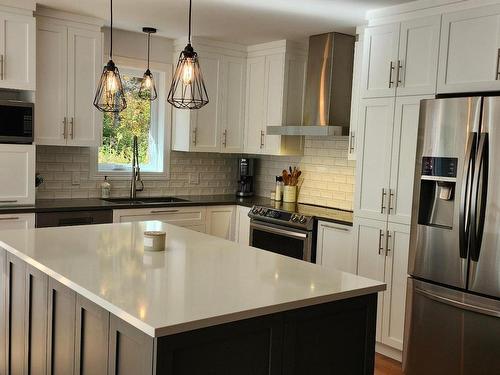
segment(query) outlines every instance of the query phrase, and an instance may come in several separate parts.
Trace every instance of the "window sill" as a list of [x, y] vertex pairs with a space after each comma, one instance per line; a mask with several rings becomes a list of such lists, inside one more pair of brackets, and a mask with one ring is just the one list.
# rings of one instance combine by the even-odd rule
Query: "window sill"
[[[108, 172], [97, 172], [89, 176], [89, 180], [103, 180], [106, 175], [110, 180], [121, 181], [131, 181], [131, 171], [127, 172], [114, 172], [110, 171]], [[146, 181], [149, 180], [159, 180], [166, 181], [170, 179], [170, 174], [167, 172], [145, 172], [141, 171], [141, 179]]]

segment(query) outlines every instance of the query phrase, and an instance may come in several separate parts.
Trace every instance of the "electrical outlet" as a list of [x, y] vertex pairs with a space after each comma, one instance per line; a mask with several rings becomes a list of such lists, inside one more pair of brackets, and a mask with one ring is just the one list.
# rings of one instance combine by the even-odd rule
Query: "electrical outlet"
[[72, 185], [80, 185], [80, 172], [78, 172], [74, 171], [72, 174]]
[[193, 185], [198, 185], [200, 182], [200, 173], [198, 172], [194, 173], [191, 173], [189, 177], [189, 183]]

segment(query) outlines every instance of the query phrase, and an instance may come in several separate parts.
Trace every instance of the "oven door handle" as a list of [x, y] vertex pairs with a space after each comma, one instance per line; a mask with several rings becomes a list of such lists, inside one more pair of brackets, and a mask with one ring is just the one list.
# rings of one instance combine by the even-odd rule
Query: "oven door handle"
[[263, 225], [258, 224], [254, 223], [251, 223], [251, 229], [255, 228], [266, 232], [285, 235], [289, 237], [301, 239], [306, 239], [308, 236], [308, 234], [299, 232], [286, 230], [284, 229], [280, 229], [273, 226]]

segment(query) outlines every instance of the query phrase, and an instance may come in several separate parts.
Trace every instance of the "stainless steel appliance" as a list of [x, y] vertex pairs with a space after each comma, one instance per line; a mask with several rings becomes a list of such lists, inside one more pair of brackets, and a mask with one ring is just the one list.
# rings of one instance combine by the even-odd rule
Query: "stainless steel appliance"
[[312, 216], [301, 215], [283, 210], [275, 209], [259, 206], [254, 206], [248, 215], [251, 219], [250, 226], [250, 245], [265, 250], [310, 262], [315, 262], [316, 255], [315, 250], [314, 220]]
[[16, 143], [31, 144], [33, 141], [33, 129], [34, 107], [33, 103], [24, 102], [15, 100], [0, 100], [0, 118], [2, 122], [0, 129], [0, 143]]
[[427, 100], [421, 102], [410, 244], [409, 271], [403, 364], [406, 375], [421, 374], [500, 374], [500, 97], [469, 97]]
[[238, 185], [239, 183], [239, 188], [236, 194], [237, 196], [244, 197], [252, 196], [254, 193], [253, 189], [254, 187], [254, 159], [244, 158], [239, 158], [238, 161], [238, 172], [239, 178]]

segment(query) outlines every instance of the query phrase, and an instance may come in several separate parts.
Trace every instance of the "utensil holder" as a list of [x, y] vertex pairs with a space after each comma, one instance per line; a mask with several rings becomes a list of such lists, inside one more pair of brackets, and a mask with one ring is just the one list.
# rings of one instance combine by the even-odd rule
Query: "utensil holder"
[[286, 185], [288, 186], [284, 186], [283, 197], [283, 202], [291, 203], [295, 203], [297, 199], [297, 186], [290, 186]]

